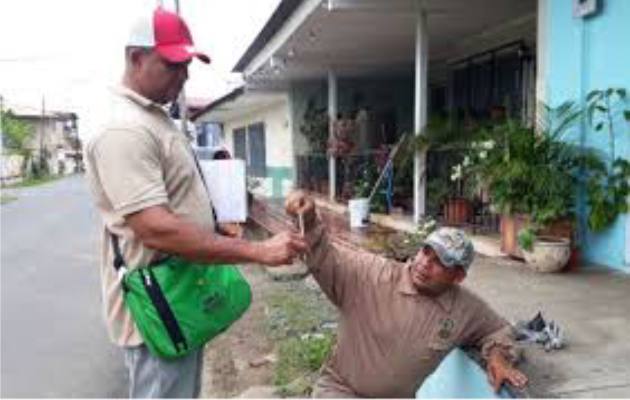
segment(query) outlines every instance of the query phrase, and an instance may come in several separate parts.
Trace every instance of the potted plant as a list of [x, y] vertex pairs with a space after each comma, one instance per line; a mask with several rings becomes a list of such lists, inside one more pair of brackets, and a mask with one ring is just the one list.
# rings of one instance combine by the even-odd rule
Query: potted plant
[[[574, 218], [577, 199], [577, 179], [580, 166], [579, 157], [582, 151], [575, 145], [560, 139], [567, 129], [576, 119], [579, 113], [571, 103], [566, 103], [556, 109], [545, 107], [545, 117], [538, 125], [538, 130], [528, 127], [517, 121], [507, 119], [505, 122], [484, 128], [480, 136], [486, 139], [472, 144], [470, 153], [471, 167], [489, 190], [493, 205], [502, 215], [501, 227], [502, 243], [502, 250], [512, 256], [520, 258], [524, 256], [518, 243], [518, 232], [529, 226], [529, 233], [544, 240], [548, 236], [560, 237], [570, 239], [573, 232], [564, 232], [553, 227], [557, 225], [570, 226]], [[562, 243], [568, 247], [567, 240], [558, 240]]]
[[452, 167], [450, 179], [453, 184], [443, 204], [443, 212], [446, 224], [451, 225], [462, 225], [470, 222], [473, 214], [472, 193], [471, 189], [474, 176], [465, 176], [464, 170], [470, 165], [470, 160], [467, 155], [461, 164], [456, 165]]
[[569, 260], [571, 253], [570, 240], [566, 238], [555, 236], [546, 236], [537, 234], [532, 227], [528, 227], [521, 230], [518, 235], [518, 242], [523, 252], [524, 259], [529, 267], [538, 272], [542, 272], [546, 273], [553, 272], [557, 272], [564, 268]]

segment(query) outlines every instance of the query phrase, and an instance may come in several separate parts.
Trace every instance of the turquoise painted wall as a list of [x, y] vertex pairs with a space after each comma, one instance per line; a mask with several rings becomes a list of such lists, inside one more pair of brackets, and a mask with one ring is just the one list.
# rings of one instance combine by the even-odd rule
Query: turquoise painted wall
[[510, 398], [509, 394], [502, 388], [497, 395], [493, 390], [491, 386], [488, 382], [487, 376], [484, 370], [461, 350], [457, 348], [450, 352], [448, 356], [442, 361], [438, 367], [424, 382], [416, 394], [416, 398]]
[[[573, 0], [546, 0], [540, 2], [541, 7], [546, 7], [546, 36], [540, 39], [546, 42], [540, 47], [546, 50], [546, 63], [539, 75], [543, 77], [547, 103], [557, 105], [566, 100], [583, 101], [590, 90], [614, 87], [624, 87], [630, 92], [630, 0], [600, 0], [602, 8], [598, 14], [584, 19], [573, 17]], [[622, 216], [609, 228], [602, 233], [594, 234], [585, 227], [583, 205], [581, 215], [581, 226], [582, 248], [585, 261], [630, 272], [630, 267], [625, 259], [626, 233], [626, 223], [627, 215]], [[591, 131], [583, 120], [580, 128], [572, 138], [586, 146], [597, 148], [608, 154], [609, 145], [607, 133]], [[621, 119], [617, 123], [616, 156], [630, 158], [630, 127]]]

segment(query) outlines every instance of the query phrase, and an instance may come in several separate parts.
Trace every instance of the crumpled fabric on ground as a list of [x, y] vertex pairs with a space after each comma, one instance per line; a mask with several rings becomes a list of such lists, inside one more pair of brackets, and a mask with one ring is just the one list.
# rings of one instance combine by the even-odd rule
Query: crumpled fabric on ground
[[538, 312], [534, 318], [528, 321], [518, 321], [515, 325], [515, 340], [528, 343], [537, 343], [543, 346], [546, 351], [558, 350], [564, 348], [566, 341], [564, 330], [554, 321], [545, 321], [541, 312]]

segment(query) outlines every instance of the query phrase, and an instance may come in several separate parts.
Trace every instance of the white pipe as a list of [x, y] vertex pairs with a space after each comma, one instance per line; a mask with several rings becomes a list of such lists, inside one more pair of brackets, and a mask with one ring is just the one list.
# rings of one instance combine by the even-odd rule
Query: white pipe
[[[427, 123], [428, 57], [428, 50], [427, 17], [425, 11], [419, 3], [416, 30], [415, 63], [414, 131], [416, 135], [420, 135]], [[426, 151], [417, 151], [414, 158], [414, 222], [418, 223], [426, 211]]]

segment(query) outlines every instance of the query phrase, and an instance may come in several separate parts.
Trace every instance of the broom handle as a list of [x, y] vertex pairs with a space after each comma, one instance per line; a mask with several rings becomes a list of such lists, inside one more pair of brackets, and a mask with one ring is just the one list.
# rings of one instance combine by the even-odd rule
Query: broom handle
[[392, 163], [395, 156], [403, 141], [407, 134], [405, 132], [401, 137], [398, 142], [391, 151], [388, 157], [386, 164], [373, 187], [371, 192], [368, 198], [368, 204], [370, 203], [372, 198], [375, 194], [385, 174], [385, 173]]

